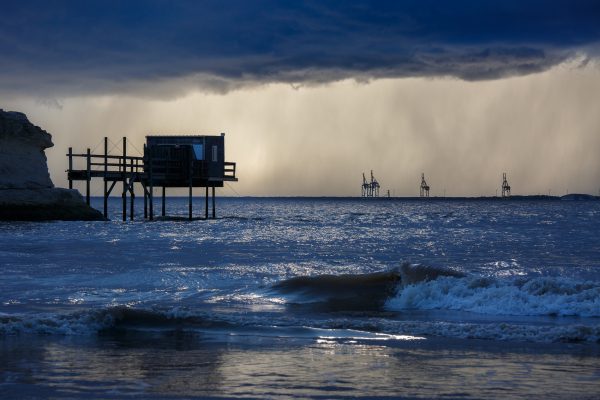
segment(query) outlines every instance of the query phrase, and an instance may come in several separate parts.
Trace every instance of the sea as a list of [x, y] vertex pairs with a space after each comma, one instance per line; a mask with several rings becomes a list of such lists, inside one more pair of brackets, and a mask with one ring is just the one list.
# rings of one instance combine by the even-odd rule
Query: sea
[[[217, 219], [187, 221], [188, 198], [170, 197], [166, 201], [168, 217], [145, 222], [140, 203], [133, 221], [121, 222], [121, 198], [109, 199], [111, 221], [85, 222], [0, 222], [0, 399], [65, 398], [289, 398], [600, 399], [600, 200], [568, 201], [553, 199], [517, 199], [217, 198]], [[203, 216], [204, 199], [194, 198], [194, 214]], [[102, 198], [92, 198], [93, 205], [101, 210]]]

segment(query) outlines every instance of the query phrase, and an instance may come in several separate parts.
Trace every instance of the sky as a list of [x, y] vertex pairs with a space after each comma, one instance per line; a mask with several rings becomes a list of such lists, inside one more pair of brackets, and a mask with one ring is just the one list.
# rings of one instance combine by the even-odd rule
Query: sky
[[495, 195], [505, 171], [515, 194], [561, 194], [577, 192], [600, 194], [600, 1], [326, 1], [16, 1], [4, 1], [0, 35], [0, 108], [25, 112], [31, 121], [53, 134], [54, 147], [46, 151], [51, 177], [57, 186], [66, 186], [66, 152], [69, 145], [80, 151], [98, 146], [105, 135], [116, 143], [125, 135], [133, 146], [142, 149], [146, 134], [226, 134], [226, 159], [236, 162], [239, 181], [222, 189], [222, 195], [295, 196], [359, 196], [362, 174], [373, 170], [383, 189], [397, 196], [418, 196], [421, 172], [425, 174], [433, 196], [464, 196]]

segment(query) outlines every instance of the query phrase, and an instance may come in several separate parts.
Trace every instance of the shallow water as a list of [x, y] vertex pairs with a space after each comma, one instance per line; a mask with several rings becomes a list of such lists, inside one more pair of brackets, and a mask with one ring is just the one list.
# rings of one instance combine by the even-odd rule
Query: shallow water
[[522, 345], [501, 346], [497, 342], [439, 339], [378, 341], [286, 338], [272, 339], [258, 336], [214, 337], [173, 331], [161, 333], [129, 333], [105, 335], [97, 337], [34, 337], [25, 342], [19, 338], [6, 338], [3, 343], [2, 377], [4, 382], [0, 387], [4, 398], [43, 397], [77, 397], [96, 398], [140, 396], [145, 397], [281, 397], [307, 398], [364, 396], [368, 397], [421, 398], [597, 398], [599, 387], [598, 352], [592, 353], [579, 346]]
[[[347, 199], [265, 199], [233, 198], [218, 200], [218, 220], [200, 221], [161, 220], [143, 223], [140, 206], [134, 222], [0, 223], [0, 331], [1, 357], [0, 392], [9, 397], [33, 396], [118, 397], [133, 394], [147, 396], [286, 396], [309, 397], [382, 396], [472, 398], [537, 397], [560, 398], [595, 398], [600, 392], [600, 201], [438, 201]], [[172, 215], [186, 216], [187, 199], [170, 198], [167, 212]], [[111, 216], [119, 217], [120, 199], [111, 199]], [[417, 273], [416, 264], [427, 265], [429, 273]], [[197, 214], [202, 214], [202, 199], [196, 199]]]

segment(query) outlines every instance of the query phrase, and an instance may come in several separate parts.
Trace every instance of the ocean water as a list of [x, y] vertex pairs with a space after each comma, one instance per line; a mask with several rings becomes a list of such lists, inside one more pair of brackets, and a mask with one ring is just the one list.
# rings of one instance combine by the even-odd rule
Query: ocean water
[[[600, 398], [600, 201], [534, 201], [269, 198], [218, 198], [217, 219], [187, 221], [176, 218], [144, 222], [139, 203], [135, 222], [120, 222], [120, 199], [110, 199], [111, 222], [0, 223], [0, 398], [243, 397], [257, 398], [282, 397], [311, 398], [356, 397], [431, 398]], [[187, 198], [168, 198], [167, 214], [180, 217], [187, 216]], [[195, 213], [202, 215], [203, 199], [195, 199]], [[100, 209], [101, 198], [93, 202]]]

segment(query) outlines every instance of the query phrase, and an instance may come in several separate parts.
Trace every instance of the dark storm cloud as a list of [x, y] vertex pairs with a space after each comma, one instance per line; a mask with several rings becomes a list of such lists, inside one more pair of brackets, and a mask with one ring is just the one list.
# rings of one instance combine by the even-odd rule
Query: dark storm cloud
[[200, 85], [218, 90], [226, 90], [236, 86], [263, 82], [318, 83], [350, 78], [361, 80], [382, 77], [431, 76], [453, 76], [468, 80], [489, 79], [542, 71], [581, 52], [590, 53], [600, 38], [600, 2], [596, 1], [320, 1], [131, 1], [19, 1], [3, 3], [0, 21], [0, 90], [5, 92], [50, 93], [67, 94], [126, 90], [150, 83], [179, 82], [174, 91]]

